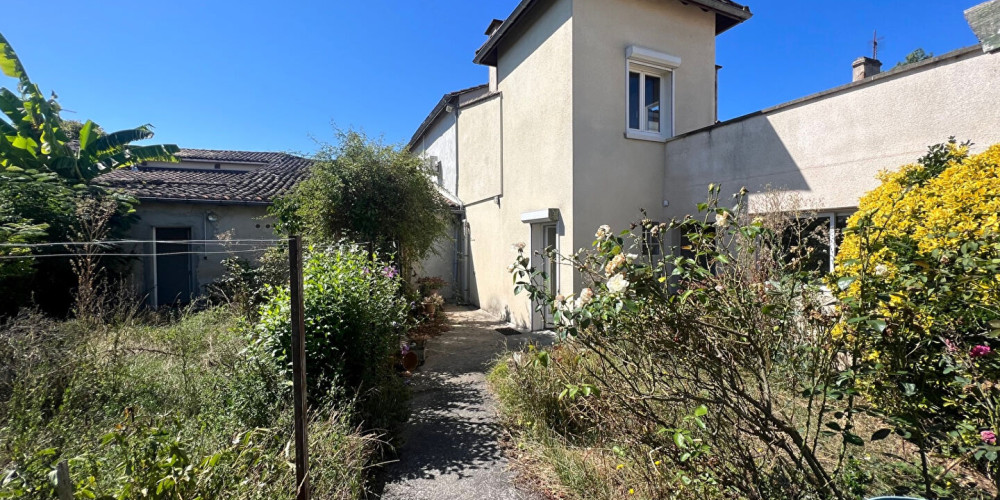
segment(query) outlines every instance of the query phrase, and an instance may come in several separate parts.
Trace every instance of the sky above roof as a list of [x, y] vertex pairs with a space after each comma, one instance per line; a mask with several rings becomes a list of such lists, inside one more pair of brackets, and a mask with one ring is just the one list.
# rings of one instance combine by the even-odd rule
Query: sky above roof
[[[153, 124], [157, 142], [175, 143], [186, 148], [231, 149], [311, 153], [317, 142], [333, 139], [332, 127], [358, 127], [391, 143], [405, 143], [444, 93], [486, 82], [488, 70], [471, 62], [492, 18], [508, 16], [519, 0], [436, 0], [432, 2], [295, 0], [283, 2], [256, 0], [158, 0], [115, 5], [55, 0], [46, 9], [4, 18], [0, 30], [16, 49], [32, 78], [44, 89], [58, 93], [66, 118], [95, 120], [107, 130]], [[873, 29], [881, 39], [879, 55], [887, 70], [917, 47], [938, 55], [978, 42], [963, 19], [963, 11], [981, 0], [911, 0], [812, 2], [793, 0], [748, 0], [755, 17], [717, 37], [717, 61], [720, 65], [719, 116], [725, 120], [849, 82], [853, 59], [870, 54]], [[16, 83], [3, 76], [0, 85], [10, 88]]]

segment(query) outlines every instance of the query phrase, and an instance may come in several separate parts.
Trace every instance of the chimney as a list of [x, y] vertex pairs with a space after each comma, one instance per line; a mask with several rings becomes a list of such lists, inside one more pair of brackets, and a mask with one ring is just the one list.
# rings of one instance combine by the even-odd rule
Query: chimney
[[881, 71], [882, 64], [879, 60], [867, 57], [861, 57], [854, 61], [852, 65], [853, 69], [853, 81], [855, 82], [860, 81], [879, 74]]
[[490, 37], [495, 33], [498, 28], [502, 25], [504, 21], [499, 19], [493, 19], [484, 34]]
[[[494, 66], [489, 66], [489, 92], [498, 92], [498, 79], [497, 68]], [[484, 34], [489, 38], [491, 38], [505, 21], [498, 19], [493, 19]]]

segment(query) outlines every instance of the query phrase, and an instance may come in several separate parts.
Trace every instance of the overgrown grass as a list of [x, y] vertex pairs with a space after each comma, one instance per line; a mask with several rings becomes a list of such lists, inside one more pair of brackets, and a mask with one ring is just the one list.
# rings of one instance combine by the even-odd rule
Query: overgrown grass
[[[23, 314], [0, 328], [0, 498], [53, 498], [54, 491], [49, 476], [59, 461], [68, 460], [78, 499], [91, 495], [98, 498], [293, 498], [295, 493], [294, 450], [291, 444], [292, 411], [289, 385], [276, 364], [250, 340], [237, 317], [226, 308], [217, 308], [154, 324], [132, 320], [110, 326], [89, 324], [77, 321], [58, 322], [36, 314]], [[377, 439], [358, 430], [351, 404], [333, 401], [314, 405], [309, 427], [314, 498], [362, 498], [369, 468], [379, 446]]]
[[[608, 396], [616, 389], [603, 384], [588, 374], [600, 361], [569, 341], [548, 349], [529, 348], [524, 351], [507, 354], [496, 363], [489, 374], [490, 387], [498, 398], [502, 422], [510, 435], [509, 449], [520, 472], [559, 498], [592, 499], [644, 498], [680, 498], [684, 499], [741, 498], [739, 494], [712, 479], [719, 468], [735, 467], [724, 447], [708, 447], [684, 461], [678, 457], [712, 441], [689, 417], [693, 409], [677, 402], [659, 407], [663, 418], [677, 424], [666, 433], [660, 425], [629, 415]], [[854, 498], [919, 492], [920, 466], [901, 457], [914, 457], [910, 445], [895, 435], [882, 441], [848, 449], [839, 479], [843, 490]], [[935, 459], [933, 472], [942, 476], [952, 498], [992, 498], [988, 482], [969, 470], [958, 467], [945, 471], [949, 462]], [[865, 435], [885, 426], [882, 422], [860, 419], [856, 431]], [[571, 397], [566, 388], [592, 386], [591, 395]], [[780, 488], [780, 478], [775, 478], [768, 498], [786, 498]], [[681, 448], [674, 441], [674, 431], [683, 430], [691, 439]], [[833, 468], [839, 457], [830, 452], [823, 455]], [[838, 436], [830, 436], [827, 448], [835, 451]], [[791, 396], [787, 402], [789, 411], [795, 411], [796, 400]]]

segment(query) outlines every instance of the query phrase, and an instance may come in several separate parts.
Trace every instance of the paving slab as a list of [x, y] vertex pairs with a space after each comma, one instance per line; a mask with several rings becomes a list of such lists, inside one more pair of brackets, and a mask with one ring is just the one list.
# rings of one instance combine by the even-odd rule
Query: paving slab
[[516, 485], [508, 463], [498, 442], [500, 435], [495, 403], [486, 386], [486, 372], [493, 361], [507, 349], [517, 349], [529, 342], [551, 344], [552, 335], [529, 333], [505, 336], [495, 330], [507, 326], [483, 311], [449, 306], [446, 310], [453, 328], [441, 336], [427, 342], [425, 363], [412, 377], [412, 414], [402, 433], [402, 444], [398, 451], [399, 461], [387, 467], [387, 479], [382, 499], [433, 500], [541, 500], [541, 496]]

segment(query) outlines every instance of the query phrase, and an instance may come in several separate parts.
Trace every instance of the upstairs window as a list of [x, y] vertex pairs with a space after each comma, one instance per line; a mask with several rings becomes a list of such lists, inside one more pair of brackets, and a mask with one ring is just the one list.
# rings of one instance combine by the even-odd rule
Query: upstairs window
[[667, 54], [631, 45], [626, 51], [627, 68], [626, 95], [626, 138], [664, 141], [673, 135], [673, 101], [674, 85], [673, 78], [674, 70], [680, 66], [680, 58]]

